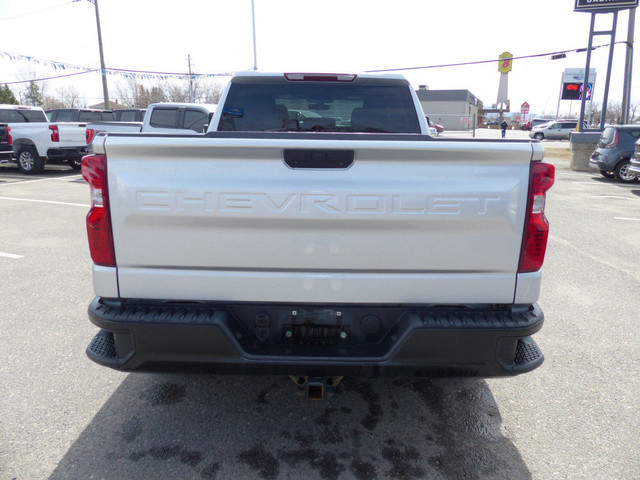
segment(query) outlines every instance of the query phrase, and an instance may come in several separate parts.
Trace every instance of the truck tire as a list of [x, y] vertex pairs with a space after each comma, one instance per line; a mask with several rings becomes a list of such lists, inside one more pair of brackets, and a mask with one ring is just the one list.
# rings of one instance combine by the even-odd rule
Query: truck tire
[[17, 165], [20, 172], [24, 174], [34, 174], [41, 173], [44, 169], [45, 163], [44, 159], [39, 156], [34, 146], [21, 146], [17, 152]]
[[633, 173], [628, 171], [630, 164], [630, 159], [625, 159], [617, 164], [614, 170], [614, 175], [616, 180], [623, 183], [631, 183], [637, 181], [637, 176]]

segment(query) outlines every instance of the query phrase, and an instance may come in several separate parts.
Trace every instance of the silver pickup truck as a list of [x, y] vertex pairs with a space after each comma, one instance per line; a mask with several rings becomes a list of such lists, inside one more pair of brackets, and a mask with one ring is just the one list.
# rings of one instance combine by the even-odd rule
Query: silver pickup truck
[[538, 141], [437, 140], [423, 133], [429, 130], [415, 93], [404, 77], [392, 75], [261, 74], [253, 72], [234, 76], [205, 135], [179, 136], [109, 134], [94, 143], [95, 154], [83, 159], [83, 175], [91, 187], [92, 207], [87, 219], [96, 297], [89, 307], [90, 320], [101, 329], [86, 350], [92, 361], [124, 371], [191, 370], [249, 374], [288, 374], [313, 397], [344, 375], [505, 376], [531, 371], [542, 363], [543, 355], [531, 336], [543, 325], [543, 313], [537, 304], [548, 231], [544, 213], [545, 193], [554, 183], [554, 166], [542, 162], [543, 148]]
[[141, 122], [107, 121], [97, 121], [88, 123], [86, 127], [92, 131], [92, 138], [102, 133], [156, 133], [181, 135], [194, 133], [204, 133], [209, 124], [210, 118], [218, 105], [212, 104], [177, 103], [167, 103], [162, 102], [149, 105], [146, 110]]

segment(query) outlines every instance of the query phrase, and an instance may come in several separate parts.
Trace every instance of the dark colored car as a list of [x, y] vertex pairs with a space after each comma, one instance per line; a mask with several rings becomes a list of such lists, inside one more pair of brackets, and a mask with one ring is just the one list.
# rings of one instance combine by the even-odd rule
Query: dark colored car
[[10, 161], [12, 157], [13, 150], [12, 143], [12, 139], [10, 133], [11, 128], [6, 124], [0, 124], [0, 163], [6, 163]]
[[50, 109], [45, 112], [50, 122], [84, 122], [107, 121], [115, 121], [114, 115], [111, 110], [88, 109]]
[[629, 170], [631, 157], [634, 155], [635, 143], [640, 137], [640, 126], [636, 125], [624, 125], [620, 126], [612, 126], [606, 127], [601, 136], [596, 149], [592, 154], [589, 162], [590, 166], [598, 169], [602, 175], [608, 178], [614, 178], [621, 182], [627, 183], [637, 181], [637, 177], [635, 173]]

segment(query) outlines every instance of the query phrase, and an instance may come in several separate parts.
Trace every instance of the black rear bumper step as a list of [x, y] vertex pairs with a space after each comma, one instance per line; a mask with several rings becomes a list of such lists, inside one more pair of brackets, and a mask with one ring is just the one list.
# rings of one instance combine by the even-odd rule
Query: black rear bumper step
[[531, 336], [542, 327], [544, 316], [537, 304], [515, 310], [482, 308], [436, 308], [416, 306], [351, 306], [233, 305], [113, 303], [97, 298], [89, 306], [89, 317], [101, 330], [87, 348], [87, 355], [97, 363], [123, 371], [192, 370], [223, 373], [325, 376], [347, 375], [370, 376], [418, 375], [423, 376], [508, 376], [531, 371], [543, 362], [543, 355]]

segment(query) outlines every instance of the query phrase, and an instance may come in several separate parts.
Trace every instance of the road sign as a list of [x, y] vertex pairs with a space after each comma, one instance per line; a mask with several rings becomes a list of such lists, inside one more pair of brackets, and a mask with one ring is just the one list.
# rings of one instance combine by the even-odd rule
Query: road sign
[[575, 4], [574, 11], [579, 12], [581, 11], [586, 12], [607, 12], [638, 7], [639, 1], [637, 0], [575, 0]]
[[526, 102], [524, 102], [521, 106], [521, 114], [526, 115], [524, 114], [528, 114], [530, 109], [530, 105]]

